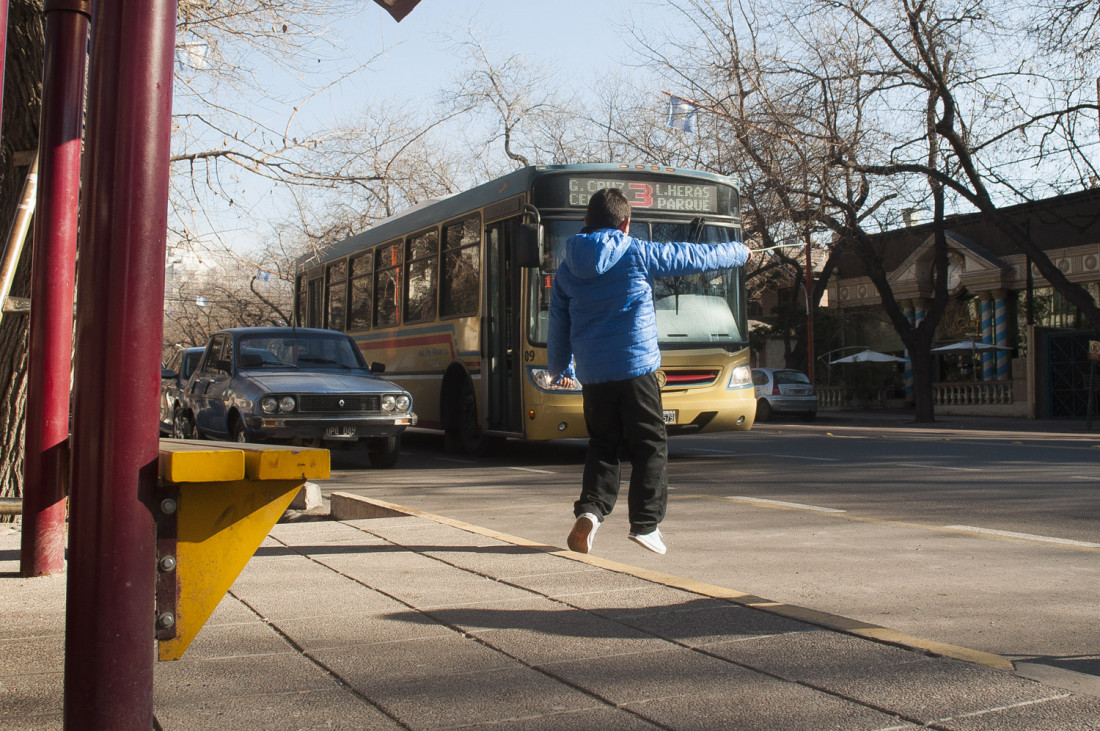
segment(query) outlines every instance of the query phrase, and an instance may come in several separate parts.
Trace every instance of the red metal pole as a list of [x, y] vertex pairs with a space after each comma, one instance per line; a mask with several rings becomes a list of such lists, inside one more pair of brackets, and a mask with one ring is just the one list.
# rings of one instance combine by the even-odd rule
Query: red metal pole
[[86, 51], [91, 0], [46, 0], [45, 55], [39, 149], [39, 182], [34, 231], [34, 253], [32, 267], [30, 336], [24, 472], [23, 519], [20, 560], [22, 576], [38, 576], [64, 571], [66, 484], [68, 461], [69, 404], [76, 247]]
[[154, 650], [155, 530], [152, 508], [157, 476], [159, 387], [171, 118], [172, 71], [176, 6], [175, 0], [95, 0], [93, 7], [85, 173], [81, 209], [68, 589], [66, 622], [64, 724], [67, 729], [150, 729], [153, 723], [152, 704]]

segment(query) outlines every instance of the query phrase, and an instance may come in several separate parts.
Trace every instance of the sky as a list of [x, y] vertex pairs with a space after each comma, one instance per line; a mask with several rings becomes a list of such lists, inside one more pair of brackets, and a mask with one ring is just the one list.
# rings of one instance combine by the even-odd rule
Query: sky
[[389, 98], [432, 94], [452, 77], [463, 62], [448, 36], [464, 37], [466, 27], [474, 28], [485, 37], [487, 45], [504, 56], [518, 54], [537, 67], [556, 70], [571, 77], [588, 77], [594, 70], [620, 68], [631, 53], [626, 27], [632, 15], [644, 20], [670, 14], [656, 5], [628, 0], [556, 0], [547, 3], [528, 0], [424, 0], [400, 23], [395, 23], [383, 10], [372, 3], [364, 3], [364, 12], [352, 21], [352, 31], [365, 50], [386, 53], [365, 75], [367, 84]]
[[[647, 0], [556, 0], [550, 3], [527, 0], [424, 0], [399, 24], [374, 2], [357, 2], [357, 13], [331, 21], [332, 46], [307, 75], [291, 75], [275, 68], [261, 67], [265, 87], [274, 91], [266, 98], [239, 100], [251, 106], [250, 115], [262, 120], [270, 129], [282, 131], [292, 115], [294, 121], [286, 136], [313, 137], [318, 130], [357, 126], [369, 104], [428, 110], [441, 90], [451, 84], [466, 63], [455, 40], [468, 38], [467, 28], [475, 29], [493, 58], [503, 60], [517, 54], [533, 67], [557, 76], [572, 91], [584, 92], [601, 71], [642, 72], [630, 65], [634, 57], [629, 29], [631, 22], [666, 28], [674, 17], [666, 3]], [[224, 230], [234, 249], [249, 249], [264, 239], [252, 221], [270, 207], [278, 211], [280, 192], [261, 179], [238, 186], [232, 207], [218, 215], [216, 225]], [[333, 80], [375, 56], [365, 67], [332, 84]], [[212, 215], [211, 206], [202, 210]]]

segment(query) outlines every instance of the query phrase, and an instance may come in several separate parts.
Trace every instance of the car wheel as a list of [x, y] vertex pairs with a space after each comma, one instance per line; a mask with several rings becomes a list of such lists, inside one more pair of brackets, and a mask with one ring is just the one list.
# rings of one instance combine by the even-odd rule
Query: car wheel
[[239, 443], [247, 443], [248, 441], [244, 423], [239, 419], [235, 419], [232, 425], [230, 432], [232, 440]]
[[372, 467], [379, 469], [391, 468], [395, 466], [400, 454], [400, 436], [393, 436], [389, 437], [375, 437], [367, 440], [367, 454]]
[[756, 421], [766, 422], [771, 420], [774, 412], [769, 402], [765, 399], [762, 398], [757, 401], [756, 417]]
[[189, 414], [182, 409], [178, 407], [173, 411], [173, 437], [181, 439], [192, 439], [196, 438], [194, 424]]

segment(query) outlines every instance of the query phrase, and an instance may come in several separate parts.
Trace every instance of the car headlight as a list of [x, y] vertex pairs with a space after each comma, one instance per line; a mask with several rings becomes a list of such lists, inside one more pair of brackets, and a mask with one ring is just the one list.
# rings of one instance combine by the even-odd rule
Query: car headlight
[[559, 383], [553, 384], [554, 379], [546, 368], [535, 368], [530, 370], [530, 375], [535, 385], [542, 390], [553, 391], [557, 391], [578, 392], [582, 390], [580, 382], [574, 377], [575, 386], [567, 388]]
[[382, 395], [381, 402], [381, 410], [384, 412], [391, 412], [395, 409], [396, 403], [395, 397], [391, 394]]
[[734, 368], [731, 373], [727, 388], [731, 389], [743, 387], [750, 385], [752, 381], [751, 369], [746, 365], [742, 365]]
[[289, 395], [285, 396], [268, 395], [263, 397], [260, 402], [260, 407], [265, 414], [275, 414], [276, 412], [287, 413], [293, 412], [296, 407], [296, 401], [294, 397]]
[[396, 410], [404, 412], [409, 410], [411, 406], [411, 398], [406, 394], [400, 394], [395, 398]]

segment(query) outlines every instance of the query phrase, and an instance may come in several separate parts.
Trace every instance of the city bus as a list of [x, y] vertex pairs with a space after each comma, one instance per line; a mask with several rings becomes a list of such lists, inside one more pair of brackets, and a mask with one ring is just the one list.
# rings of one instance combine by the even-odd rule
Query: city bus
[[[712, 243], [742, 240], [739, 189], [734, 180], [716, 174], [645, 165], [533, 165], [460, 193], [424, 202], [301, 261], [295, 279], [294, 324], [345, 331], [356, 340], [367, 361], [385, 364], [385, 377], [412, 393], [420, 428], [443, 433], [448, 450], [477, 453], [493, 438], [540, 440], [587, 437], [580, 390], [557, 387], [546, 368], [550, 287], [567, 238], [580, 231], [590, 195], [603, 187], [620, 187], [633, 205], [630, 235], [647, 240]], [[653, 281], [662, 365], [658, 374], [669, 434], [750, 430], [756, 412], [750, 371], [744, 273], [739, 269]]]

